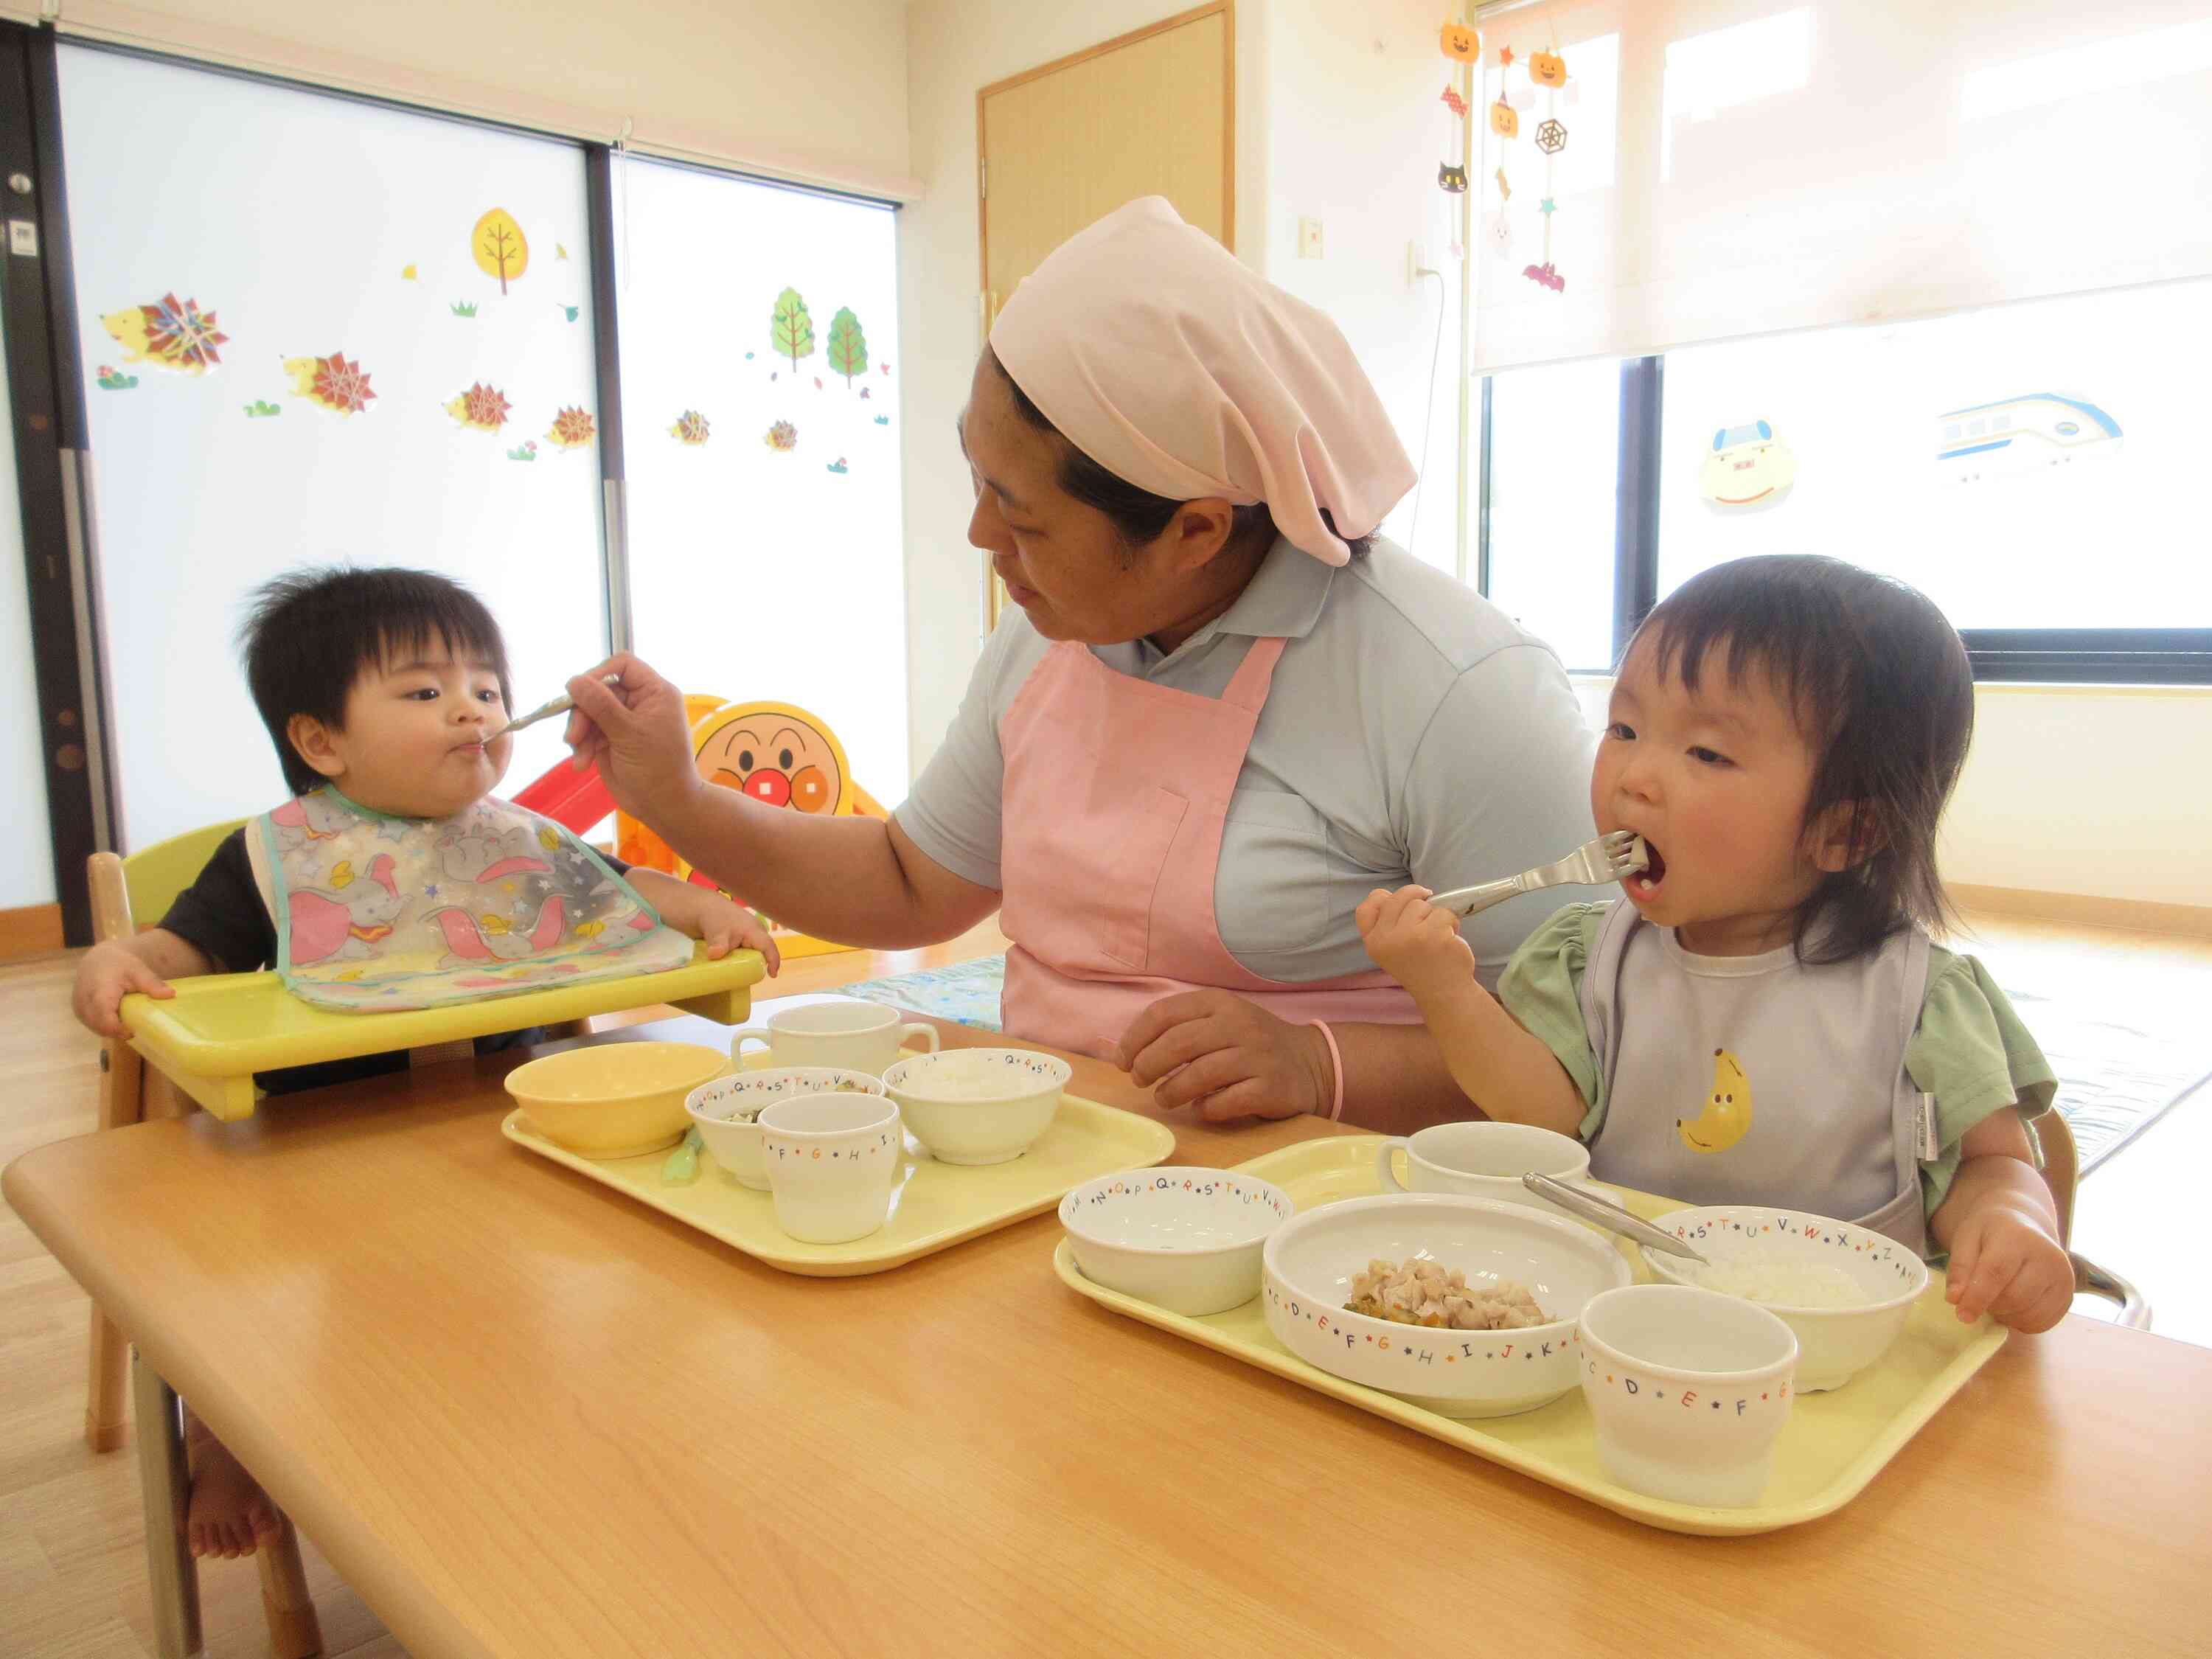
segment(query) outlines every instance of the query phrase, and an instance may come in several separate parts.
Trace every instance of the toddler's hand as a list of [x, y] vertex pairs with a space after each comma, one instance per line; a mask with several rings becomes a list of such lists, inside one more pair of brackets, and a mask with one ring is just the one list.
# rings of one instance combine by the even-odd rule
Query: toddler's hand
[[752, 912], [718, 893], [708, 896], [699, 912], [697, 937], [707, 945], [709, 959], [718, 959], [737, 947], [759, 951], [766, 959], [768, 975], [774, 976], [780, 971], [780, 952], [769, 933]]
[[2057, 1324], [2069, 1310], [2074, 1291], [2074, 1268], [2065, 1250], [2038, 1217], [2008, 1204], [1991, 1202], [1967, 1218], [1952, 1239], [1947, 1295], [1962, 1322], [1971, 1322], [1985, 1310], [2002, 1322], [2027, 1333], [2041, 1332]]
[[115, 940], [93, 946], [80, 964], [73, 991], [73, 1012], [81, 1024], [101, 1036], [126, 1039], [131, 1034], [119, 1019], [118, 1005], [124, 995], [140, 992], [162, 1000], [174, 997], [173, 989], [146, 964]]
[[1434, 988], [1469, 981], [1476, 970], [1473, 951], [1458, 933], [1455, 918], [1430, 904], [1431, 891], [1415, 884], [1392, 892], [1375, 889], [1356, 910], [1356, 921], [1371, 960], [1418, 997]]

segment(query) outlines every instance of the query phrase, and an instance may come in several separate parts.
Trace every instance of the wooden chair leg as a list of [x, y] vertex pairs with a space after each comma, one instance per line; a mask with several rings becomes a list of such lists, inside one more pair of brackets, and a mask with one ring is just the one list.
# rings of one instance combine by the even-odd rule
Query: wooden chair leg
[[[127, 1378], [128, 1344], [97, 1304], [91, 1310], [88, 1354], [88, 1387], [86, 1420], [86, 1442], [95, 1453], [119, 1448], [128, 1437]], [[138, 1121], [143, 1110], [143, 1062], [126, 1042], [110, 1041], [102, 1050], [98, 1127], [104, 1131]]]
[[289, 1516], [280, 1515], [280, 1529], [276, 1538], [262, 1543], [257, 1552], [270, 1639], [276, 1659], [309, 1659], [323, 1650], [319, 1622], [307, 1584], [296, 1530]]
[[149, 1121], [187, 1116], [198, 1109], [196, 1102], [166, 1075], [155, 1068], [145, 1068], [143, 1094], [143, 1117]]

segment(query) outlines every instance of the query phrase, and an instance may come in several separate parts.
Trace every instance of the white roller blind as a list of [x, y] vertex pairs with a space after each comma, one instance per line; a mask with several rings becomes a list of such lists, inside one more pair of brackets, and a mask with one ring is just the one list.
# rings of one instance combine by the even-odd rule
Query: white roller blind
[[[2212, 273], [2212, 4], [2198, 0], [1975, 3], [1972, 0], [1819, 0], [1796, 6], [1737, 0], [1595, 0], [1510, 10], [1482, 21], [1485, 98], [1499, 95], [1498, 46], [1516, 49], [1502, 88], [1520, 108], [1521, 137], [1503, 142], [1474, 110], [1481, 142], [1474, 362], [1478, 371], [1588, 356], [1626, 356], [1761, 332], [1892, 319]], [[1527, 57], [1557, 46], [1571, 77], [1564, 91], [1531, 86]], [[1522, 274], [1542, 259], [1547, 198], [1557, 291]], [[1547, 159], [1534, 137], [1547, 116], [1565, 126], [1566, 146]], [[1499, 167], [1513, 189], [1499, 242]]]

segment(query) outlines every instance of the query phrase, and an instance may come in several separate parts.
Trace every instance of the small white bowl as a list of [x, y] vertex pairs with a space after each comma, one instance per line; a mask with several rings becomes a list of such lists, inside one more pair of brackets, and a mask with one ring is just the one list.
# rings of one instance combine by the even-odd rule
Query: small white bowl
[[1018, 1157], [1044, 1133], [1058, 1109], [1063, 1089], [1072, 1076], [1072, 1066], [1056, 1056], [1012, 1048], [957, 1048], [911, 1057], [889, 1066], [882, 1075], [885, 1089], [898, 1105], [906, 1127], [936, 1158], [947, 1164], [973, 1165], [1001, 1164]]
[[1294, 1205], [1278, 1187], [1248, 1176], [1206, 1168], [1166, 1166], [1105, 1176], [1070, 1190], [1058, 1211], [1078, 1263], [1087, 1279], [1182, 1315], [1204, 1316], [1240, 1306], [1259, 1293], [1264, 1240], [1294, 1213]]
[[1601, 1461], [1610, 1478], [1630, 1489], [1671, 1501], [1710, 1507], [1746, 1508], [1759, 1502], [1771, 1474], [1773, 1445], [1789, 1414], [1799, 1345], [1787, 1324], [1754, 1303], [1688, 1285], [1635, 1285], [1595, 1296], [1583, 1310], [1579, 1324], [1583, 1389], [1592, 1414]]
[[[1790, 1327], [1800, 1344], [1796, 1388], [1808, 1394], [1839, 1388], [1885, 1354], [1904, 1328], [1914, 1303], [1930, 1282], [1927, 1267], [1914, 1252], [1886, 1236], [1848, 1222], [1794, 1210], [1741, 1206], [1720, 1206], [1675, 1210], [1654, 1224], [1698, 1249], [1716, 1268], [1751, 1263], [1815, 1264], [1838, 1268], [1859, 1286], [1868, 1298], [1863, 1304], [1841, 1307], [1806, 1306], [1759, 1301]], [[1705, 1267], [1645, 1246], [1643, 1255], [1655, 1274], [1666, 1281], [1705, 1288]]]
[[720, 1078], [691, 1091], [684, 1101], [685, 1110], [717, 1164], [743, 1186], [756, 1191], [769, 1191], [757, 1118], [759, 1111], [775, 1100], [814, 1094], [854, 1093], [884, 1096], [881, 1079], [865, 1072], [834, 1067], [769, 1066]]
[[[1575, 1389], [1579, 1374], [1574, 1328], [1585, 1304], [1598, 1292], [1630, 1283], [1630, 1265], [1609, 1240], [1579, 1224], [1520, 1206], [1446, 1194], [1406, 1194], [1347, 1200], [1295, 1216], [1268, 1237], [1262, 1251], [1262, 1304], [1269, 1331], [1289, 1352], [1335, 1376], [1401, 1395], [1415, 1405], [1454, 1418], [1503, 1416], [1540, 1407]], [[1553, 1321], [1526, 1329], [1490, 1332], [1428, 1328], [1370, 1317], [1346, 1310], [1354, 1278], [1376, 1257], [1398, 1262], [1423, 1258], [1464, 1272], [1468, 1285], [1504, 1280], [1523, 1285]]]

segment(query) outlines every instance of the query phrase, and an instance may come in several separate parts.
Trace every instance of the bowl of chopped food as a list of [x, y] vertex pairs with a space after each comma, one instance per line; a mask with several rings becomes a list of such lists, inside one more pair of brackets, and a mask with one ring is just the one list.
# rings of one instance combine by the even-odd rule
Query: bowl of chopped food
[[690, 1091], [684, 1108], [717, 1164], [741, 1186], [767, 1193], [770, 1185], [764, 1163], [758, 1113], [774, 1101], [808, 1095], [850, 1092], [881, 1096], [885, 1092], [879, 1079], [871, 1073], [846, 1068], [770, 1066], [718, 1079]]
[[1206, 1168], [1168, 1166], [1111, 1174], [1075, 1187], [1064, 1197], [1058, 1212], [1078, 1264], [1087, 1279], [1175, 1312], [1194, 1317], [1224, 1311], [1250, 1301], [1260, 1291], [1261, 1249], [1267, 1237], [1292, 1216], [1295, 1206], [1279, 1188], [1248, 1175]]
[[915, 1055], [889, 1066], [882, 1076], [887, 1092], [897, 1104], [908, 1130], [939, 1161], [951, 1164], [983, 1165], [1006, 1162], [1023, 1155], [1049, 1127], [1073, 1072], [1068, 1062], [1053, 1055], [1022, 1049], [969, 1048]]
[[1426, 1193], [1347, 1200], [1297, 1215], [1270, 1235], [1262, 1250], [1262, 1308], [1269, 1331], [1291, 1352], [1334, 1376], [1405, 1397], [1417, 1406], [1454, 1418], [1503, 1416], [1541, 1407], [1578, 1387], [1577, 1320], [1592, 1296], [1632, 1282], [1630, 1265], [1611, 1240], [1575, 1223], [1515, 1204]]
[[1659, 1279], [1741, 1297], [1766, 1306], [1796, 1333], [1800, 1349], [1796, 1386], [1800, 1394], [1838, 1389], [1882, 1356], [1899, 1334], [1915, 1302], [1930, 1282], [1927, 1267], [1912, 1250], [1882, 1234], [1850, 1223], [1793, 1210], [1740, 1205], [1679, 1209], [1657, 1218], [1654, 1224], [1689, 1243], [1708, 1259], [1705, 1265], [1642, 1246], [1644, 1259]]

